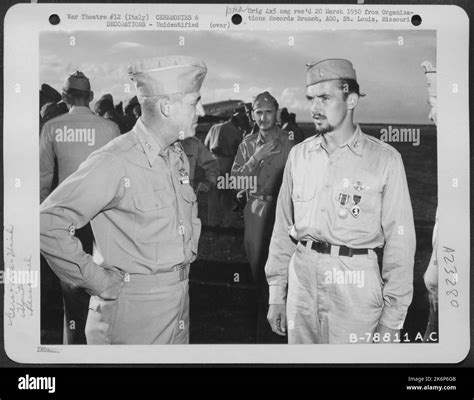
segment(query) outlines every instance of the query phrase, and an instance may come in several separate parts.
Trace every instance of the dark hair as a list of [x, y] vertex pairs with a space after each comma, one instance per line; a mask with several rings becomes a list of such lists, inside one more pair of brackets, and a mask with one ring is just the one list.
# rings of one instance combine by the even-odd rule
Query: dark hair
[[357, 81], [353, 79], [338, 79], [337, 81], [339, 85], [339, 87], [343, 92], [343, 98], [345, 101], [350, 93], [355, 93], [360, 96], [360, 90], [359, 85]]
[[91, 92], [89, 91], [85, 91], [73, 88], [69, 88], [69, 89], [63, 91], [63, 95], [64, 94], [69, 97], [73, 98], [78, 99], [88, 100]]

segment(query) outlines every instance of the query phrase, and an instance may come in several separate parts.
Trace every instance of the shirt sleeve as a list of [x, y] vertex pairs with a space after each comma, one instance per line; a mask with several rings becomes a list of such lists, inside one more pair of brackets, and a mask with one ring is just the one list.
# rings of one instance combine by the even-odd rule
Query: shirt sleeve
[[291, 152], [284, 170], [282, 185], [278, 197], [276, 211], [276, 217], [270, 245], [269, 250], [269, 254], [265, 268], [266, 275], [269, 286], [269, 304], [285, 304], [287, 291], [288, 277], [288, 267], [296, 246], [290, 238], [289, 231], [294, 223], [293, 205], [291, 196], [292, 192], [292, 166], [291, 157], [295, 153]]
[[412, 207], [402, 157], [396, 152], [389, 164], [387, 170], [388, 175], [382, 196], [382, 227], [385, 239], [385, 244], [382, 269], [384, 308], [379, 323], [384, 326], [396, 330], [402, 328], [413, 294], [413, 276], [416, 241]]
[[256, 174], [256, 171], [259, 165], [259, 161], [255, 159], [255, 157], [249, 155], [246, 147], [244, 143], [241, 143], [238, 148], [236, 156], [232, 167], [231, 174], [233, 176], [251, 176]]
[[110, 153], [94, 153], [43, 202], [40, 208], [40, 242], [41, 252], [47, 260], [51, 268], [61, 280], [74, 287], [84, 288], [90, 295], [98, 295], [104, 298], [115, 298], [122, 283], [122, 275], [115, 270], [105, 268], [94, 263], [91, 256], [83, 251], [80, 240], [74, 236], [75, 229], [81, 228], [102, 211], [110, 208], [119, 202], [124, 193], [124, 187], [122, 183], [122, 168], [119, 159]]
[[50, 194], [54, 174], [55, 162], [54, 143], [51, 137], [50, 124], [45, 124], [42, 129], [40, 137], [39, 153], [40, 167], [40, 203], [42, 203], [46, 197]]

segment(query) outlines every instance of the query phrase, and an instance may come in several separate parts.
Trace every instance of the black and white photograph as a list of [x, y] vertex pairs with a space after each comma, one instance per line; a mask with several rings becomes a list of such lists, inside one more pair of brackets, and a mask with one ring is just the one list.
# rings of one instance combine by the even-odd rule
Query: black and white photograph
[[424, 278], [430, 260], [437, 202], [436, 120], [435, 92], [429, 91], [435, 81], [436, 40], [435, 31], [357, 31], [281, 33], [259, 31], [242, 33], [180, 32], [51, 32], [40, 35], [40, 177], [42, 273], [42, 343], [54, 344], [315, 343], [437, 342], [437, 303]]
[[[5, 221], [7, 277], [13, 289], [4, 295], [11, 300], [5, 307], [6, 342], [19, 344], [13, 333], [31, 324], [20, 359], [30, 360], [28, 354], [70, 362], [94, 362], [144, 360], [189, 360], [195, 350], [203, 359], [278, 362], [301, 360], [323, 362], [382, 360], [383, 352], [392, 363], [418, 359], [434, 363], [439, 354], [425, 349], [445, 349], [459, 326], [459, 347], [443, 359], [457, 360], [465, 346], [466, 271], [457, 270], [467, 256], [460, 236], [468, 227], [460, 217], [457, 229], [448, 222], [455, 215], [470, 216], [465, 202], [469, 190], [454, 161], [466, 158], [464, 109], [457, 107], [467, 85], [460, 62], [450, 66], [449, 35], [435, 24], [440, 13], [423, 14], [423, 22], [410, 7], [382, 7], [290, 6], [204, 7], [194, 10], [146, 7], [137, 11], [124, 4], [112, 10], [101, 4], [99, 8], [73, 7], [49, 17], [50, 28], [35, 24], [38, 48], [32, 56], [35, 90], [28, 89], [29, 108], [34, 116], [22, 125], [37, 121], [26, 156], [31, 160], [32, 171], [6, 170], [12, 187], [7, 208], [15, 209], [13, 221], [21, 220], [22, 189], [26, 184], [37, 222], [28, 231], [34, 243], [27, 252], [18, 252], [23, 226]], [[462, 139], [447, 146], [446, 130], [454, 117]], [[5, 71], [13, 77], [22, 72], [11, 67]], [[26, 84], [13, 86], [20, 97]]]

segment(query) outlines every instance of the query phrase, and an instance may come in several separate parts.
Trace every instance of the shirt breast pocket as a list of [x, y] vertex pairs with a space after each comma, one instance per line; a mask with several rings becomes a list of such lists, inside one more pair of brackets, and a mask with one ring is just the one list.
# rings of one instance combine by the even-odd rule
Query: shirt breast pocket
[[133, 193], [133, 202], [136, 210], [135, 217], [134, 238], [137, 243], [142, 244], [155, 244], [159, 242], [160, 238], [164, 238], [172, 220], [171, 210], [167, 202], [164, 190], [156, 190], [152, 193], [147, 192], [143, 193]]
[[381, 203], [381, 193], [376, 190], [371, 188], [360, 191], [345, 187], [335, 187], [332, 192], [334, 208], [334, 225], [336, 229], [340, 229], [343, 232], [350, 233], [356, 240], [356, 236], [365, 237], [369, 235], [375, 235], [380, 229]]
[[294, 218], [295, 226], [298, 230], [302, 228], [301, 224], [307, 225], [311, 220], [312, 209], [313, 209], [316, 199], [315, 200], [316, 190], [316, 185], [312, 182], [306, 179], [295, 180], [293, 187], [292, 197], [294, 212]]

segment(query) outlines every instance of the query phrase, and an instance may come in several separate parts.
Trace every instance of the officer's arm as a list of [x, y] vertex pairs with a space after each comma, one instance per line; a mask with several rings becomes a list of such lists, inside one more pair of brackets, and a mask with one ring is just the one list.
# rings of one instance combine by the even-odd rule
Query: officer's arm
[[401, 329], [406, 316], [407, 310], [412, 301], [413, 289], [413, 275], [416, 240], [412, 208], [403, 162], [400, 154], [394, 153], [387, 167], [387, 178], [382, 197], [382, 226], [385, 239], [385, 243], [382, 272], [382, 276], [384, 283], [383, 291], [384, 307], [379, 323], [388, 328], [396, 330]]
[[101, 211], [112, 207], [119, 202], [124, 193], [122, 181], [123, 174], [120, 159], [110, 154], [101, 153], [92, 155], [45, 200], [40, 208], [40, 247], [42, 253], [55, 273], [61, 280], [74, 287], [84, 288], [90, 295], [99, 295], [105, 298], [115, 298], [121, 278], [120, 273], [107, 270], [93, 262], [92, 257], [84, 252], [79, 239], [74, 236], [74, 230], [83, 227]]
[[206, 180], [214, 186], [215, 186], [217, 182], [217, 178], [219, 174], [217, 161], [213, 158], [211, 154], [205, 146], [199, 141], [198, 144], [198, 150], [197, 165], [205, 170]]
[[248, 153], [246, 148], [245, 143], [241, 143], [239, 146], [232, 168], [231, 173], [232, 176], [251, 176], [255, 175], [259, 162], [255, 157], [251, 156]]
[[53, 145], [53, 138], [49, 135], [53, 132], [50, 132], [50, 124], [46, 123], [43, 127], [40, 137], [39, 153], [40, 163], [40, 202], [41, 204], [51, 191], [51, 188], [54, 174], [55, 162], [55, 155]]
[[268, 259], [265, 267], [265, 271], [269, 287], [269, 304], [286, 304], [286, 299], [288, 276], [288, 266], [295, 249], [295, 245], [292, 241], [289, 235], [289, 229], [294, 225], [293, 206], [291, 195], [293, 186], [292, 179], [292, 157], [295, 153], [291, 151], [284, 171], [282, 185], [278, 197], [276, 211], [276, 217], [271, 240]]

